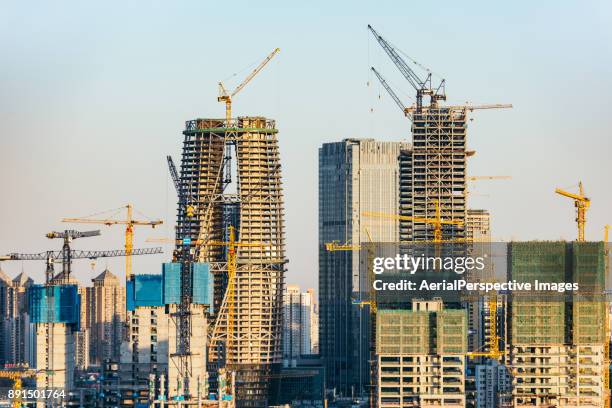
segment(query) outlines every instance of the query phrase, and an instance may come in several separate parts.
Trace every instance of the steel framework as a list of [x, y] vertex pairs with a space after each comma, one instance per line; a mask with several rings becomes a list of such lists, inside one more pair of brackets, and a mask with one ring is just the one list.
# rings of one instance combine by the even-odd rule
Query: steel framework
[[[190, 191], [191, 202], [197, 209], [194, 217], [189, 217], [184, 206], [179, 206], [177, 236], [179, 243], [186, 236], [194, 237], [189, 249], [196, 261], [209, 263], [215, 276], [214, 316], [209, 345], [209, 357], [220, 369], [224, 364], [227, 370], [236, 372], [238, 387], [237, 399], [242, 406], [267, 406], [267, 383], [273, 366], [281, 362], [281, 345], [282, 291], [285, 268], [283, 202], [277, 134], [274, 121], [260, 117], [241, 117], [236, 119], [197, 119], [186, 122], [180, 174], [181, 189]], [[227, 157], [227, 146], [232, 146], [236, 156], [237, 194], [224, 193], [229, 181], [226, 168], [231, 162]], [[235, 239], [244, 245], [236, 247], [235, 259], [229, 259], [227, 248], [212, 243], [227, 241], [227, 233], [231, 225], [236, 227]], [[232, 284], [228, 282], [228, 261], [235, 262], [236, 271]], [[183, 243], [176, 249], [186, 253]], [[232, 301], [232, 307], [228, 307], [228, 299]], [[185, 286], [190, 285], [186, 275]]]

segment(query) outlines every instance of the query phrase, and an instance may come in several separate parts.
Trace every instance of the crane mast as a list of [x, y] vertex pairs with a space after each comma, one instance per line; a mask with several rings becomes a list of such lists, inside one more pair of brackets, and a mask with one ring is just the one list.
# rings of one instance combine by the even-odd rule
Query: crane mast
[[[177, 231], [177, 247], [173, 255], [173, 261], [181, 263], [180, 282], [180, 300], [176, 314], [177, 320], [176, 351], [175, 355], [178, 359], [179, 380], [183, 386], [183, 394], [189, 398], [190, 392], [189, 380], [191, 372], [189, 365], [191, 353], [190, 337], [191, 333], [191, 313], [190, 308], [193, 297], [193, 286], [192, 273], [193, 265], [196, 260], [195, 248], [192, 248], [192, 239], [190, 229], [187, 225], [181, 225]], [[183, 214], [189, 219], [196, 217], [198, 213], [194, 198], [183, 184], [171, 156], [167, 156], [168, 168], [178, 196], [179, 214]]]
[[591, 202], [589, 198], [585, 196], [583, 187], [582, 182], [579, 182], [578, 189], [579, 187], [579, 193], [571, 193], [559, 188], [555, 189], [555, 193], [568, 198], [572, 199], [576, 208], [576, 219], [578, 232], [577, 242], [585, 242], [585, 235], [586, 213], [589, 207]]
[[[46, 234], [46, 237], [50, 239], [57, 239], [55, 238], [63, 239], [63, 245], [61, 255], [63, 270], [63, 278], [67, 281], [69, 280], [71, 271], [72, 256], [72, 252], [69, 244], [75, 239], [87, 237], [100, 236], [100, 230], [82, 232], [73, 230], [66, 230], [62, 232], [58, 232], [54, 231]], [[53, 269], [49, 267], [49, 261], [46, 276], [47, 285], [53, 277], [52, 274]]]
[[[67, 230], [60, 232], [54, 231], [45, 235], [50, 239], [63, 239], [63, 244], [62, 249], [58, 251], [49, 250], [44, 252], [31, 254], [15, 253], [11, 253], [5, 256], [1, 256], [0, 260], [17, 260], [38, 261], [42, 260], [46, 262], [45, 283], [47, 294], [47, 302], [51, 302], [52, 286], [54, 283], [54, 264], [57, 260], [61, 260], [63, 265], [62, 276], [62, 280], [58, 283], [69, 283], [70, 277], [72, 260], [77, 259], [95, 259], [103, 257], [110, 257], [153, 254], [162, 253], [162, 248], [137, 249], [129, 252], [125, 250], [107, 251], [84, 251], [71, 249], [70, 244], [75, 239], [88, 237], [99, 236], [100, 230], [82, 232], [73, 230]], [[46, 358], [45, 361], [45, 369], [41, 372], [46, 385], [46, 390], [49, 390], [49, 377], [58, 370], [53, 370], [50, 364], [50, 360], [48, 356], [52, 353], [53, 344], [50, 323], [44, 323], [45, 339], [44, 345]], [[23, 379], [30, 373], [36, 374], [35, 370], [30, 372], [19, 372]], [[16, 381], [15, 386], [18, 390], [21, 386], [21, 382]], [[46, 309], [51, 310], [51, 305], [48, 304]], [[15, 406], [21, 406], [19, 402]]]

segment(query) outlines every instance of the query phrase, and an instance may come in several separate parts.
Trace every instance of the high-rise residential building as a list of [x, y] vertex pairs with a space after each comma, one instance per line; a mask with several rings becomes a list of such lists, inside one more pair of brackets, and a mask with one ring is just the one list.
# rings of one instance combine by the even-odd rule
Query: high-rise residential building
[[303, 355], [309, 355], [314, 354], [313, 349], [314, 345], [312, 335], [313, 331], [313, 321], [316, 325], [315, 310], [314, 290], [310, 289], [303, 293], [297, 285], [287, 285], [284, 292], [283, 301], [283, 366], [295, 366], [298, 359]]
[[[36, 386], [40, 389], [57, 388], [70, 392], [74, 386], [74, 373], [77, 359], [76, 354], [75, 333], [78, 329], [80, 317], [82, 312], [79, 306], [80, 300], [78, 286], [58, 275], [49, 285], [30, 285], [27, 291], [29, 316], [32, 326], [32, 344], [33, 366], [39, 373], [36, 377]], [[57, 284], [60, 280], [65, 283]]]
[[[492, 253], [496, 251], [501, 251], [502, 244], [491, 243], [490, 213], [486, 210], [480, 209], [468, 209], [466, 218], [465, 231], [466, 241], [470, 244], [466, 245], [466, 249], [473, 258], [480, 257], [484, 257], [485, 261], [485, 269], [477, 272], [477, 276], [469, 276], [470, 279], [477, 281], [494, 281], [494, 277], [493, 264], [491, 258]], [[483, 297], [478, 300], [463, 304], [468, 311], [469, 333], [468, 338], [469, 350], [482, 350], [486, 345], [486, 340], [488, 336], [486, 325], [486, 321], [489, 314], [489, 304], [486, 298]], [[498, 306], [501, 311], [505, 310], [505, 303], [501, 302]]]
[[208, 333], [208, 315], [212, 296], [212, 278], [207, 265], [194, 263], [192, 273], [194, 283], [192, 303], [189, 308], [192, 326], [189, 331], [189, 340], [191, 348], [189, 363], [190, 370], [186, 377], [179, 372], [177, 351], [179, 342], [177, 338], [178, 305], [180, 301], [180, 263], [163, 264], [163, 271], [161, 275], [135, 275], [127, 283], [126, 293], [127, 299], [127, 328], [126, 339], [121, 345], [119, 373], [120, 379], [118, 384], [125, 404], [144, 403], [152, 397], [173, 400], [190, 397], [195, 399], [206, 397], [208, 390], [208, 374], [206, 368], [206, 353]]
[[78, 330], [74, 332], [74, 339], [75, 349], [74, 353], [75, 357], [75, 368], [79, 370], [87, 370], [90, 366], [90, 332], [90, 315], [92, 311], [90, 304], [87, 287], [78, 286], [78, 292], [80, 299], [80, 317]]
[[509, 308], [510, 343], [509, 352], [510, 365], [513, 370], [513, 386], [512, 397], [513, 407], [553, 406], [561, 408], [583, 408], [604, 406], [605, 396], [609, 391], [604, 383], [604, 376], [610, 368], [604, 363], [608, 342], [603, 329], [607, 315], [608, 302], [600, 295], [604, 294], [607, 266], [607, 256], [604, 242], [514, 242], [509, 244], [509, 278], [521, 282], [574, 282], [579, 284], [581, 295], [570, 294], [569, 299], [563, 296], [541, 296], [535, 299], [522, 297], [514, 292]]
[[36, 362], [34, 368], [44, 374], [37, 376], [36, 386], [40, 389], [55, 388], [66, 390], [69, 393], [74, 387], [74, 376], [76, 357], [75, 332], [73, 327], [73, 323], [64, 323], [54, 322], [52, 323], [40, 323], [34, 325], [34, 345], [36, 353], [35, 356]]
[[8, 292], [11, 285], [11, 280], [0, 267], [0, 330], [3, 336], [0, 336], [0, 365], [7, 364], [8, 360], [9, 341], [7, 335], [9, 333], [10, 321], [8, 314]]
[[310, 311], [310, 336], [311, 354], [319, 354], [319, 313], [317, 297], [314, 291], [315, 290], [311, 288], [307, 290], [311, 298], [312, 303]]
[[491, 242], [490, 217], [488, 210], [480, 209], [468, 209], [467, 212], [465, 231], [466, 238], [468, 242]]
[[[176, 326], [177, 304], [165, 306], [139, 306], [128, 312], [128, 318], [127, 341], [123, 343], [120, 361], [120, 378], [119, 386], [123, 394], [131, 397], [135, 392], [138, 396], [131, 402], [148, 402], [150, 397], [149, 392], [153, 389], [155, 393], [154, 397], [159, 398], [162, 394], [167, 399], [171, 400], [183, 395], [183, 385], [177, 376], [176, 365], [171, 362], [172, 356], [177, 351]], [[199, 397], [203, 399], [207, 396], [208, 385], [208, 378], [205, 370], [204, 351], [206, 347], [207, 326], [206, 311], [207, 305], [192, 304], [189, 309], [197, 331], [190, 338], [193, 349], [199, 351], [199, 362], [195, 365], [196, 373], [190, 386], [190, 391], [195, 398]]]
[[138, 395], [132, 402], [149, 401], [150, 378], [152, 374], [156, 381], [155, 390], [159, 394], [166, 385], [169, 352], [168, 331], [168, 319], [163, 306], [139, 306], [128, 312], [127, 316], [128, 320], [127, 339], [121, 346], [120, 368], [119, 372], [120, 380], [119, 386], [123, 394], [132, 397], [131, 392]]
[[[401, 180], [401, 215], [424, 218], [435, 218], [438, 205], [443, 219], [460, 221], [463, 225], [447, 225], [443, 227], [443, 239], [465, 238], [466, 206], [466, 166], [469, 153], [466, 148], [467, 124], [466, 125], [467, 110], [466, 106], [438, 106], [430, 105], [414, 110], [412, 120], [412, 148], [403, 150], [400, 160], [402, 169]], [[434, 236], [433, 226], [418, 220], [404, 220], [400, 221], [402, 241], [417, 241], [432, 240]]]
[[119, 279], [107, 269], [92, 280], [94, 286], [87, 288], [87, 301], [90, 306], [90, 315], [88, 324], [89, 330], [91, 364], [101, 366], [105, 360], [119, 361], [122, 334], [125, 318], [125, 287], [121, 285]]
[[74, 358], [74, 370], [87, 370], [90, 366], [90, 318], [93, 311], [89, 301], [88, 288], [81, 286], [79, 281], [74, 275], [70, 275], [66, 280], [63, 270], [51, 280], [51, 284], [56, 285], [73, 285], [77, 288], [79, 309], [78, 324], [72, 325], [65, 331], [70, 332], [72, 337], [69, 342], [73, 348], [70, 351], [72, 358]]
[[19, 274], [12, 280], [0, 270], [0, 312], [2, 335], [0, 341], [0, 360], [2, 364], [23, 364], [31, 362], [30, 343], [31, 334], [26, 291], [29, 286], [33, 284], [33, 280], [23, 272]]
[[400, 213], [400, 165], [399, 158], [402, 151], [410, 150], [410, 144], [403, 142], [384, 142], [371, 139], [346, 139], [340, 142], [326, 143], [319, 149], [319, 315], [320, 330], [319, 349], [325, 366], [327, 388], [336, 390], [337, 396], [366, 395], [371, 382], [370, 363], [370, 336], [372, 324], [368, 307], [360, 307], [356, 304], [368, 290], [366, 256], [359, 251], [327, 251], [325, 244], [334, 241], [357, 246], [369, 240], [368, 235], [376, 242], [397, 242], [399, 238], [399, 223], [393, 220], [380, 223], [379, 219], [363, 217], [361, 212], [374, 211], [395, 214]]
[[453, 309], [445, 309], [441, 298], [428, 301], [412, 301], [412, 310], [379, 310], [377, 314], [376, 338], [377, 382], [375, 399], [377, 408], [388, 408], [400, 406], [462, 408], [466, 406], [465, 378], [467, 345], [467, 315], [465, 310]]
[[484, 364], [479, 364], [475, 366], [475, 408], [498, 408], [509, 407], [512, 388], [510, 370], [505, 366], [501, 364], [496, 360], [489, 360]]
[[267, 406], [269, 379], [274, 368], [280, 366], [282, 359], [281, 339], [282, 335], [282, 302], [285, 266], [285, 249], [283, 199], [278, 134], [274, 121], [261, 117], [239, 117], [228, 122], [218, 119], [197, 119], [186, 122], [180, 172], [180, 185], [182, 190], [189, 193], [194, 205], [198, 208], [197, 216], [191, 217], [179, 210], [177, 226], [178, 239], [188, 231], [194, 245], [199, 240], [227, 241], [229, 226], [235, 227], [237, 241], [250, 245], [237, 247], [236, 269], [233, 296], [226, 297], [228, 269], [228, 252], [226, 247], [211, 245], [202, 247], [198, 254], [198, 261], [210, 264], [215, 276], [214, 320], [217, 329], [212, 333], [210, 349], [213, 368], [225, 365], [228, 372], [235, 372], [238, 386], [237, 400], [240, 406], [257, 407]]
[[304, 320], [302, 317], [302, 299], [299, 286], [294, 285], [287, 285], [284, 292], [283, 299], [283, 362], [284, 366], [293, 366], [302, 353], [302, 336], [304, 332], [303, 327]]

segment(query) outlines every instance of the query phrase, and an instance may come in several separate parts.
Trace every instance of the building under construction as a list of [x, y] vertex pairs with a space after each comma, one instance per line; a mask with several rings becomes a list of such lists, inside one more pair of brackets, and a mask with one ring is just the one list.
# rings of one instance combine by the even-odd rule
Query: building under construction
[[609, 391], [604, 380], [608, 375], [609, 366], [605, 363], [608, 338], [603, 330], [608, 314], [604, 296], [606, 265], [605, 245], [601, 242], [527, 242], [509, 244], [510, 278], [522, 282], [574, 282], [579, 284], [581, 294], [550, 296], [539, 295], [535, 298], [527, 298], [519, 294], [513, 295], [510, 307], [510, 330], [511, 336], [510, 361], [513, 377], [513, 407], [539, 407], [591, 408], [607, 406]]
[[376, 344], [377, 372], [376, 406], [381, 408], [405, 406], [418, 407], [466, 407], [465, 377], [467, 345], [467, 313], [463, 310], [444, 309], [442, 299], [437, 298], [430, 301], [414, 300], [411, 310], [380, 310], [377, 316]]
[[[444, 234], [445, 239], [465, 238], [466, 202], [466, 162], [468, 154], [466, 147], [466, 107], [440, 107], [439, 106], [422, 107], [412, 115], [412, 129], [413, 141], [411, 150], [404, 151], [400, 158], [400, 166], [402, 170], [400, 193], [400, 212], [402, 216], [426, 218], [436, 218], [436, 202], [439, 206], [443, 218], [460, 222], [462, 225], [446, 225]], [[427, 225], [419, 220], [400, 220], [401, 241], [416, 241], [433, 240], [433, 230]]]
[[[236, 373], [237, 399], [238, 406], [259, 407], [267, 406], [268, 384], [272, 372], [281, 361], [282, 300], [285, 263], [284, 219], [279, 150], [275, 121], [261, 117], [240, 117], [236, 119], [197, 119], [186, 122], [180, 172], [180, 187], [189, 197], [191, 207], [197, 209], [194, 216], [189, 216], [187, 206], [179, 206], [177, 237], [180, 241], [186, 235], [198, 238], [193, 244], [197, 250], [197, 261], [210, 264], [215, 286], [213, 326], [209, 344], [209, 354], [212, 371], [225, 367], [228, 371]], [[235, 228], [236, 253], [234, 281], [229, 283], [230, 253], [233, 248], [219, 244], [227, 240], [230, 227]], [[211, 386], [216, 383], [212, 377]]]

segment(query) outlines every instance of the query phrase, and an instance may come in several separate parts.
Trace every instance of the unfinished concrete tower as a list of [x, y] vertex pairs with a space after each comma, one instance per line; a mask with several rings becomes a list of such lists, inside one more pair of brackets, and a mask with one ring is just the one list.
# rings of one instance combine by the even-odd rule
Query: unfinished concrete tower
[[[468, 154], [466, 150], [466, 116], [467, 108], [463, 106], [452, 107], [425, 106], [413, 113], [413, 122], [412, 126], [413, 142], [412, 150], [403, 152], [400, 158], [403, 175], [401, 179], [400, 210], [402, 215], [425, 218], [435, 218], [437, 201], [440, 206], [442, 219], [460, 221], [464, 225], [443, 225], [443, 239], [465, 238], [466, 204], [466, 161]], [[401, 239], [408, 241], [420, 241], [434, 239], [432, 226], [421, 222], [400, 220]]]
[[[236, 372], [237, 398], [238, 406], [259, 407], [267, 406], [267, 385], [273, 368], [281, 362], [282, 294], [285, 263], [283, 205], [279, 151], [275, 121], [261, 117], [241, 117], [227, 122], [221, 119], [196, 119], [186, 123], [180, 176], [182, 188], [187, 189], [197, 207], [197, 216], [189, 218], [178, 212], [178, 232], [184, 227], [190, 228], [192, 237], [198, 237], [197, 244], [198, 261], [209, 263], [215, 276], [214, 317], [209, 346], [209, 355], [214, 367]], [[236, 249], [236, 271], [232, 291], [228, 291], [228, 247], [217, 243], [229, 240], [229, 226], [235, 227]]]

